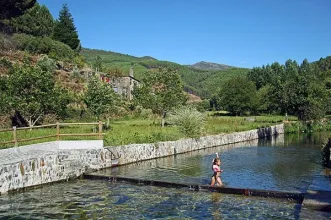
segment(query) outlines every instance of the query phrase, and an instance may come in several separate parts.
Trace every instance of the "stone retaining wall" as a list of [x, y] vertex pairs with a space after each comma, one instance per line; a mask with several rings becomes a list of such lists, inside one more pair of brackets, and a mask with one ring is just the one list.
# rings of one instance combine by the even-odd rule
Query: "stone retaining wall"
[[121, 165], [155, 158], [168, 156], [221, 145], [225, 145], [245, 141], [252, 140], [271, 135], [280, 134], [284, 132], [283, 125], [277, 125], [267, 128], [254, 130], [243, 132], [202, 137], [194, 139], [185, 139], [174, 141], [153, 143], [149, 144], [135, 144], [103, 148], [103, 141], [57, 141], [0, 150], [0, 194], [3, 193], [37, 185], [64, 180], [77, 177], [88, 171], [110, 167], [116, 165]]
[[24, 188], [63, 180], [67, 180], [70, 178], [75, 178], [80, 176], [89, 169], [99, 169], [111, 166], [111, 161], [109, 151], [103, 148], [103, 141], [57, 141], [45, 143], [0, 150], [0, 194], [10, 191], [18, 190]]
[[[197, 138], [184, 139], [175, 141], [162, 142], [145, 144], [134, 144], [119, 146], [111, 146], [105, 147], [110, 150], [115, 158], [119, 157], [116, 162], [117, 165], [122, 165], [145, 160], [173, 155], [197, 150], [217, 146], [224, 145], [246, 141], [260, 138], [273, 135], [280, 134], [284, 134], [284, 127], [282, 123], [281, 125], [277, 125], [266, 128], [264, 128], [253, 130], [228, 134], [222, 134], [218, 135], [208, 136]], [[113, 162], [114, 165], [114, 159]]]

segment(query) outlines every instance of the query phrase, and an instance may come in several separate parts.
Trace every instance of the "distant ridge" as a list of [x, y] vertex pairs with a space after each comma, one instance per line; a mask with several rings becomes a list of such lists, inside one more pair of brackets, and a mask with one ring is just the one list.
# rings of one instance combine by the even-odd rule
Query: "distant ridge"
[[152, 60], [157, 61], [157, 59], [153, 57], [149, 56], [144, 56], [140, 58], [147, 60]]
[[191, 65], [186, 65], [188, 66], [196, 69], [205, 70], [225, 70], [233, 67], [231, 66], [230, 66], [222, 64], [215, 63], [202, 61]]

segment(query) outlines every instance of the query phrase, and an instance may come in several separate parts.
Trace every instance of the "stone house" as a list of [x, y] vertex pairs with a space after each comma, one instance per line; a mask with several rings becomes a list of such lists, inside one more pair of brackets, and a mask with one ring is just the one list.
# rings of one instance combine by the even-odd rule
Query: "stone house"
[[140, 83], [139, 80], [135, 79], [133, 75], [134, 74], [132, 66], [130, 69], [129, 76], [123, 76], [114, 78], [112, 77], [107, 77], [107, 74], [105, 73], [99, 72], [100, 76], [100, 79], [113, 87], [115, 93], [116, 93], [123, 97], [124, 99], [131, 100], [133, 99], [133, 97], [132, 93], [135, 87], [139, 86]]

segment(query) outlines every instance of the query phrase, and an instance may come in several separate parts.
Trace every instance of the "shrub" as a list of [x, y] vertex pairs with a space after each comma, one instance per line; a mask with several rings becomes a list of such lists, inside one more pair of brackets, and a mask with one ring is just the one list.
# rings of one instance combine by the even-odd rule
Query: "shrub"
[[46, 37], [36, 37], [24, 34], [14, 34], [13, 37], [13, 41], [15, 42], [17, 49], [22, 50], [24, 50], [34, 54], [46, 54], [50, 56], [51, 58], [63, 60], [70, 60], [74, 58], [75, 53], [69, 46], [65, 44], [51, 39], [52, 38]]
[[80, 74], [79, 69], [75, 66], [70, 74], [71, 74], [71, 77], [76, 79], [80, 78]]
[[170, 123], [176, 125], [180, 131], [184, 133], [186, 136], [193, 137], [198, 135], [201, 134], [202, 129], [205, 122], [205, 120], [204, 115], [191, 106], [183, 106], [176, 109], [172, 112], [170, 113], [169, 120]]
[[74, 64], [77, 65], [78, 68], [83, 68], [85, 66], [86, 62], [85, 58], [84, 57], [80, 55], [76, 55], [74, 58]]
[[1, 58], [0, 59], [0, 68], [11, 69], [13, 68], [13, 66], [11, 62], [11, 61], [4, 57], [3, 57]]
[[46, 55], [42, 56], [42, 57], [38, 59], [37, 64], [42, 70], [52, 73], [54, 72], [56, 68], [56, 64], [55, 60], [54, 60], [50, 58]]
[[10, 37], [1, 33], [0, 34], [0, 50], [9, 50], [15, 48], [15, 46], [11, 40]]
[[58, 122], [58, 116], [55, 114], [47, 114], [43, 117], [42, 121], [43, 119], [43, 124], [56, 124], [54, 123]]

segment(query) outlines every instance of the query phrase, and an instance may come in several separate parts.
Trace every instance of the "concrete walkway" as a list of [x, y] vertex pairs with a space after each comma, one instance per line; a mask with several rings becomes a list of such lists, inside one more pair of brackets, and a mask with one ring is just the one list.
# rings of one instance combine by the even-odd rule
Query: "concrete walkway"
[[303, 202], [303, 206], [304, 208], [308, 208], [320, 211], [324, 211], [331, 212], [331, 169], [327, 168], [326, 168], [319, 175], [315, 177], [311, 185], [308, 187], [307, 192], [304, 198]]

